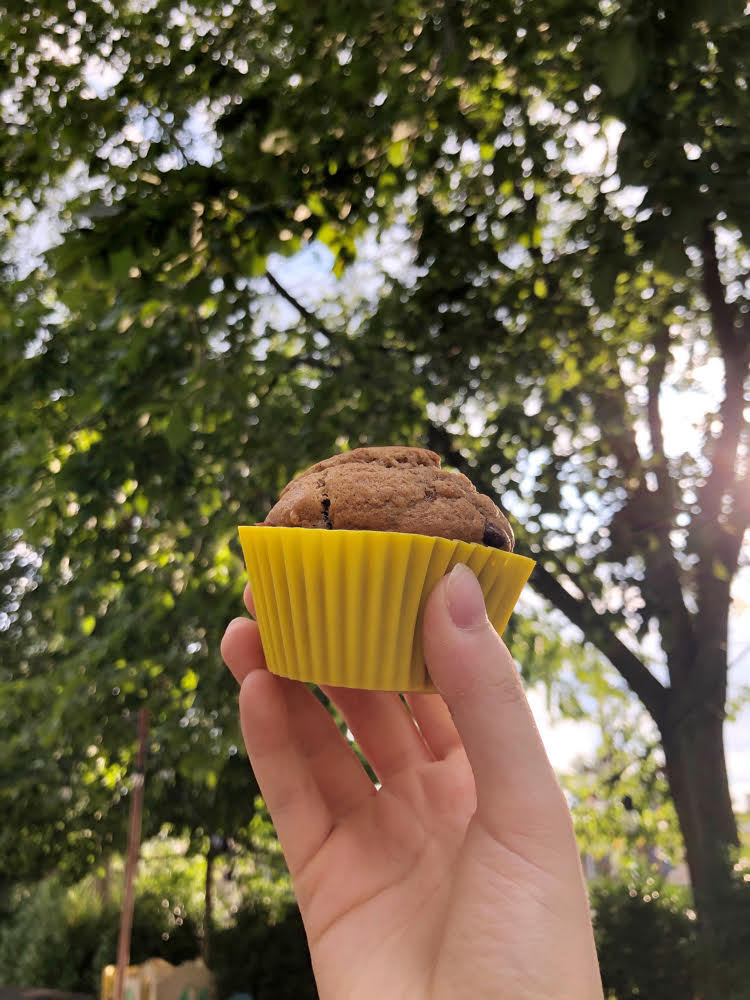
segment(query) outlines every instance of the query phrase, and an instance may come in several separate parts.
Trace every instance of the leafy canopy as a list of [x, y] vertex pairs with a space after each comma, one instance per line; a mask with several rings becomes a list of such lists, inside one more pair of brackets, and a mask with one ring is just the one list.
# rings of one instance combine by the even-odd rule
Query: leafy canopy
[[[11, 738], [2, 748], [0, 802], [25, 837], [6, 836], [1, 848], [16, 866], [52, 865], [72, 854], [84, 866], [120, 837], [125, 772], [133, 760], [133, 715], [144, 700], [152, 707], [151, 829], [165, 821], [205, 828], [201, 805], [220, 786], [238, 741], [231, 688], [216, 662], [220, 632], [239, 605], [241, 580], [234, 525], [260, 518], [290, 476], [335, 448], [402, 441], [429, 445], [502, 497], [519, 524], [520, 545], [540, 559], [534, 583], [612, 662], [659, 722], [666, 713], [665, 668], [677, 684], [700, 650], [709, 659], [720, 649], [748, 511], [746, 379], [750, 293], [748, 150], [750, 20], [741, 3], [522, 2], [355, 4], [133, 2], [121, 5], [74, 0], [64, 3], [0, 5], [0, 197], [4, 211], [5, 274], [0, 287], [3, 553], [2, 721]], [[307, 287], [290, 291], [295, 272], [278, 261], [315, 241], [326, 245], [350, 295], [345, 307]], [[717, 363], [726, 386], [685, 435], [666, 435], [663, 419], [675, 394], [696, 386]], [[365, 234], [394, 232], [403, 232], [408, 265], [371, 277], [352, 263]], [[47, 210], [59, 218], [55, 246], [33, 259], [34, 220]], [[726, 674], [721, 665], [694, 690], [723, 712]], [[538, 662], [561, 652], [540, 632]]]

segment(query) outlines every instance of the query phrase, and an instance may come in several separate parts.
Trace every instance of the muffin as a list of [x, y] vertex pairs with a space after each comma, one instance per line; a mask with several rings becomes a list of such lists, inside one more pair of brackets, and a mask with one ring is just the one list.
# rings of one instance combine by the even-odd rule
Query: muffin
[[240, 527], [239, 531], [269, 670], [283, 676], [320, 684], [395, 691], [433, 691], [422, 653], [422, 615], [428, 597], [436, 582], [458, 562], [466, 563], [479, 578], [492, 624], [500, 634], [535, 563], [513, 553], [514, 535], [507, 518], [491, 499], [479, 493], [467, 477], [441, 469], [439, 456], [429, 450], [406, 447], [365, 448], [337, 455], [315, 464], [290, 482], [261, 525]]
[[361, 448], [334, 456], [316, 464], [289, 483], [265, 520], [264, 525], [342, 530], [368, 530], [413, 533], [483, 544], [506, 551], [513, 551], [514, 536], [507, 518], [489, 498], [479, 493], [465, 475], [443, 471], [439, 455], [424, 449], [394, 446]]

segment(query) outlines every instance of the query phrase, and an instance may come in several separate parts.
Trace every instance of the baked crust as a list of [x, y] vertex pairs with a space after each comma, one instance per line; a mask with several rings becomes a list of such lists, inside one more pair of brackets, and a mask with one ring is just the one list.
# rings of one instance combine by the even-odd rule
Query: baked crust
[[289, 483], [265, 520], [264, 525], [347, 530], [372, 530], [414, 533], [483, 544], [508, 551], [513, 551], [514, 535], [508, 520], [490, 498], [478, 492], [466, 476], [441, 469], [439, 456], [430, 450], [400, 446], [359, 448], [318, 462]]

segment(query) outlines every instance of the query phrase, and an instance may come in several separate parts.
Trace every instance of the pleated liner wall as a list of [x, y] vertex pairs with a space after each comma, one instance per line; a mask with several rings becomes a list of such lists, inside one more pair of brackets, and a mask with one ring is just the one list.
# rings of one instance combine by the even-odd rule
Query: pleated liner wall
[[435, 691], [425, 666], [422, 648], [422, 617], [427, 598], [438, 580], [460, 561], [471, 567], [484, 591], [488, 617], [500, 635], [534, 566], [534, 560], [477, 544], [406, 533], [255, 526], [241, 526], [239, 532], [268, 667], [275, 674], [306, 682], [377, 690], [410, 691]]

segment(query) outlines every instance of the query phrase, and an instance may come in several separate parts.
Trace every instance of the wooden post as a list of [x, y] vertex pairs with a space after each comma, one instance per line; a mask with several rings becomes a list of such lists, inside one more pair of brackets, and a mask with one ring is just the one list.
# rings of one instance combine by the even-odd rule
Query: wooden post
[[141, 707], [138, 718], [138, 748], [130, 808], [124, 891], [118, 942], [114, 1000], [123, 1000], [126, 971], [130, 960], [130, 949], [134, 903], [134, 885], [139, 853], [145, 778], [144, 771], [148, 725], [148, 710]]
[[213, 882], [214, 860], [213, 838], [211, 838], [206, 858], [205, 897], [202, 951], [202, 957], [206, 966], [210, 969], [211, 955], [211, 943], [213, 919]]

